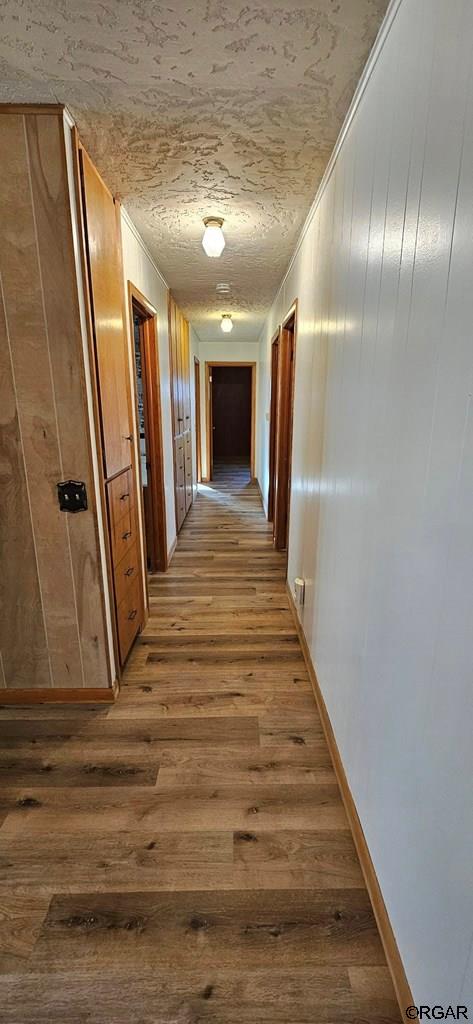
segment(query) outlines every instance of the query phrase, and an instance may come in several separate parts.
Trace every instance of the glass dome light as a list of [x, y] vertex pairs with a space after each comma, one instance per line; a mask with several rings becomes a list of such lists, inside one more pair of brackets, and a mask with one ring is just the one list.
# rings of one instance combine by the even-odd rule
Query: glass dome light
[[223, 219], [216, 217], [208, 217], [204, 219], [205, 229], [202, 240], [202, 245], [207, 257], [216, 258], [220, 257], [225, 247], [225, 238], [222, 229]]
[[230, 333], [233, 328], [232, 315], [227, 313], [222, 315], [221, 328], [224, 333]]

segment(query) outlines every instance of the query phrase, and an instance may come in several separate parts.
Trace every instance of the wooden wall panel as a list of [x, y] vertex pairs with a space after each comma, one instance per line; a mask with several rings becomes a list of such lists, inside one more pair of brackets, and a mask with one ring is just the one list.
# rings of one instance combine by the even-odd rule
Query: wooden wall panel
[[[23, 573], [10, 574], [6, 602], [21, 609], [4, 640], [3, 659], [7, 687], [23, 689], [49, 686], [71, 689], [109, 685], [94, 516], [95, 504], [88, 457], [89, 427], [83, 393], [81, 337], [77, 298], [64, 145], [62, 111], [38, 115], [0, 112], [0, 203], [0, 267], [7, 331], [2, 338], [2, 362], [10, 361], [10, 410], [1, 445], [4, 454], [17, 416], [17, 446], [21, 433], [23, 468], [19, 455], [8, 463], [12, 486], [22, 503], [22, 512], [13, 520], [10, 512], [3, 538], [8, 563], [23, 549]], [[86, 481], [90, 505], [88, 511], [74, 516], [59, 511], [56, 482], [69, 477]], [[31, 658], [34, 667], [29, 675], [18, 652], [32, 647]], [[16, 410], [12, 406], [11, 383], [15, 386]], [[32, 550], [36, 552], [37, 576], [33, 572]], [[51, 671], [48, 679], [44, 643]], [[2, 386], [8, 391], [8, 371]], [[25, 516], [25, 492], [30, 496]]]
[[25, 120], [30, 164], [31, 185], [36, 219], [39, 258], [53, 382], [63, 479], [76, 478], [86, 481], [90, 511], [95, 514], [67, 516], [71, 565], [75, 593], [77, 620], [85, 685], [97, 685], [95, 680], [106, 677], [108, 671], [104, 628], [100, 624], [104, 616], [103, 596], [101, 591], [99, 560], [93, 554], [98, 546], [95, 523], [97, 510], [91, 472], [90, 442], [87, 429], [77, 430], [73, 426], [84, 422], [85, 402], [85, 387], [74, 257], [71, 241], [72, 228], [67, 190], [67, 176], [63, 138], [62, 119], [51, 117], [26, 116]]
[[[15, 685], [19, 687], [46, 687], [51, 685], [51, 680], [34, 545], [20, 432], [3, 300], [0, 304], [0, 556], [2, 570], [0, 577], [0, 687]], [[18, 637], [28, 637], [28, 643], [15, 642]]]

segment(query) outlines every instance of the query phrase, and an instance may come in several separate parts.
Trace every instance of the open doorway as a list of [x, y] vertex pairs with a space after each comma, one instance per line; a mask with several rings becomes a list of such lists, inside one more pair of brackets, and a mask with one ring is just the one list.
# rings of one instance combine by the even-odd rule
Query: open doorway
[[250, 479], [254, 478], [255, 389], [256, 377], [256, 363], [236, 362], [206, 362], [206, 373], [207, 473], [209, 481], [223, 469], [231, 467], [237, 468]]
[[129, 283], [130, 320], [132, 324], [136, 390], [136, 411], [138, 430], [138, 441], [146, 558], [147, 567], [150, 572], [167, 570], [167, 544], [161, 415], [156, 311], [135, 286]]
[[287, 551], [290, 505], [294, 383], [296, 332], [296, 303], [273, 339], [271, 353], [271, 387], [268, 510], [268, 517], [273, 523], [273, 542], [277, 550]]

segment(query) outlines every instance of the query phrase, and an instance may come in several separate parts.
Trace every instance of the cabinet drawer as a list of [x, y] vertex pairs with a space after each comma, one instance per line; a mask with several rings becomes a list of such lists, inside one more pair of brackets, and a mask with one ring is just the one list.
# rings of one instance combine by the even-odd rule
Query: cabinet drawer
[[107, 485], [107, 490], [111, 524], [113, 528], [129, 510], [134, 507], [135, 503], [134, 486], [132, 470], [128, 469], [112, 480]]
[[117, 566], [137, 541], [134, 511], [126, 510], [120, 521], [111, 527], [113, 565]]
[[128, 654], [133, 641], [141, 624], [141, 613], [142, 605], [141, 582], [138, 575], [131, 583], [117, 609], [117, 621], [120, 656], [121, 663], [123, 664]]
[[119, 605], [126, 595], [131, 585], [139, 575], [138, 548], [136, 541], [121, 560], [114, 568], [116, 604]]

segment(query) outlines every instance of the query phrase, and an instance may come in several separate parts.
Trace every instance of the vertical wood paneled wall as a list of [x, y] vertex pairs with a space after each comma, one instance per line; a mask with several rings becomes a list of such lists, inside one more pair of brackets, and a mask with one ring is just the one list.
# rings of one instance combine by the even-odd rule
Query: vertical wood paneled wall
[[178, 532], [193, 501], [192, 468], [192, 448], [189, 341], [189, 325], [170, 294], [169, 299], [169, 326], [172, 406], [176, 509], [176, 525]]
[[[82, 347], [64, 142], [63, 114], [61, 108], [45, 108], [38, 114], [10, 108], [0, 112], [0, 392], [0, 595], [0, 687], [20, 689], [106, 687], [110, 685], [106, 650], [105, 623], [95, 516], [95, 499], [89, 451], [89, 426], [84, 392]], [[89, 509], [73, 515], [59, 511], [56, 483], [69, 478], [86, 481]]]

